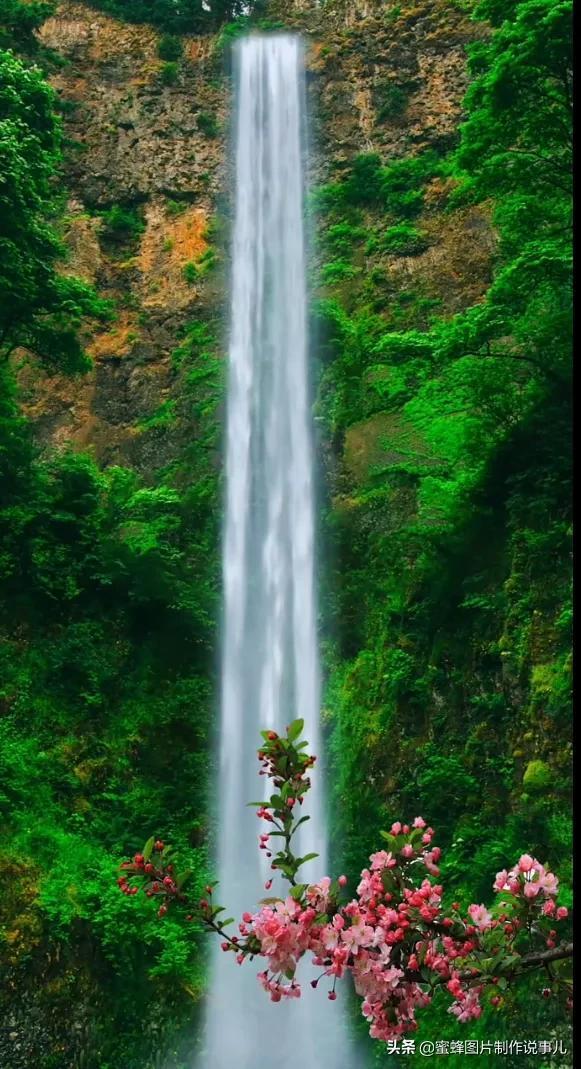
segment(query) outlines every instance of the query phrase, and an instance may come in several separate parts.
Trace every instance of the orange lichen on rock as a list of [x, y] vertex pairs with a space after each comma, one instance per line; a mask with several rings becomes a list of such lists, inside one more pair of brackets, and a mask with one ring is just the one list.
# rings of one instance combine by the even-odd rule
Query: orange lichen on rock
[[130, 312], [123, 311], [119, 314], [119, 319], [105, 331], [97, 334], [87, 347], [87, 353], [95, 360], [125, 357], [131, 350], [138, 337], [138, 328], [135, 315]]
[[187, 306], [197, 296], [197, 291], [184, 277], [184, 267], [190, 263], [196, 263], [209, 247], [206, 236], [209, 218], [206, 209], [190, 206], [177, 216], [169, 216], [162, 203], [151, 201], [146, 210], [146, 229], [141, 242], [137, 263], [141, 274], [141, 290], [144, 306], [176, 309]]

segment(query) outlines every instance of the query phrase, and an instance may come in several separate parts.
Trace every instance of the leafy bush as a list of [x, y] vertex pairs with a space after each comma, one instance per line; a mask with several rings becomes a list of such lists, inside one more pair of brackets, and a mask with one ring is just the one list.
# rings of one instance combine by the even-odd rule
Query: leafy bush
[[125, 243], [138, 239], [144, 229], [144, 221], [136, 210], [119, 205], [115, 205], [102, 214], [103, 222], [102, 235], [106, 240], [116, 243]]
[[321, 280], [328, 285], [356, 277], [360, 273], [360, 269], [353, 266], [343, 259], [338, 259], [324, 265], [321, 269]]
[[359, 206], [376, 206], [382, 201], [382, 186], [383, 170], [380, 156], [376, 153], [368, 153], [356, 156], [353, 162], [350, 176], [345, 184], [345, 196], [347, 203]]
[[162, 85], [169, 87], [173, 86], [177, 81], [179, 73], [179, 63], [174, 61], [172, 62], [165, 62], [160, 70], [159, 76]]
[[165, 61], [177, 61], [182, 57], [183, 47], [181, 40], [177, 37], [170, 34], [163, 34], [158, 43], [157, 52], [159, 58]]
[[38, 50], [38, 41], [34, 33], [40, 26], [54, 11], [56, 5], [52, 1], [34, 0], [30, 2], [22, 2], [22, 0], [2, 0], [2, 5], [0, 13], [0, 48], [14, 48], [20, 52], [32, 53]]
[[57, 265], [64, 257], [65, 251], [54, 227], [59, 208], [54, 177], [61, 160], [62, 130], [55, 112], [56, 95], [37, 68], [27, 68], [10, 52], [0, 52], [0, 154], [2, 161], [0, 231], [0, 362], [5, 361], [17, 347], [37, 355], [46, 366], [71, 371], [84, 371], [89, 364], [76, 333], [82, 317], [107, 316], [108, 308], [87, 284], [57, 269]]
[[326, 246], [338, 256], [346, 256], [352, 253], [353, 249], [366, 235], [366, 231], [364, 227], [358, 226], [348, 222], [341, 222], [328, 227], [324, 233], [323, 239]]
[[171, 34], [192, 34], [213, 32], [224, 23], [250, 11], [259, 10], [262, 6], [260, 0], [250, 0], [249, 4], [241, 0], [183, 0], [179, 5], [172, 0], [87, 0], [93, 7], [102, 10], [126, 21], [138, 23], [149, 23]]
[[218, 136], [219, 130], [219, 126], [215, 116], [207, 112], [200, 112], [197, 116], [196, 121], [198, 129], [209, 138], [214, 138]]
[[413, 225], [402, 223], [389, 228], [379, 240], [380, 247], [388, 251], [404, 256], [418, 255], [428, 247], [428, 242], [424, 234]]
[[200, 272], [195, 262], [191, 261], [185, 264], [182, 270], [184, 279], [190, 284], [194, 284], [200, 277]]

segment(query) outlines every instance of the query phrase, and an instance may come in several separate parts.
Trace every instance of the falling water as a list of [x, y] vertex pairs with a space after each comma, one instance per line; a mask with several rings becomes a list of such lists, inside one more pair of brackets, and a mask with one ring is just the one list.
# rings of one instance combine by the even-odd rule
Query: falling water
[[[287, 35], [249, 36], [237, 46], [236, 117], [236, 214], [234, 231], [227, 445], [227, 493], [223, 559], [225, 597], [220, 776], [219, 899], [234, 917], [255, 907], [270, 873], [256, 845], [263, 828], [246, 802], [263, 797], [265, 782], [258, 777], [256, 755], [260, 728], [282, 729], [295, 716], [303, 717], [312, 752], [320, 753], [319, 686], [314, 569], [313, 466], [308, 380], [304, 232], [303, 227], [304, 135], [303, 59], [300, 39]], [[292, 1065], [312, 1069], [347, 1069], [349, 1062], [341, 1032], [341, 1007], [327, 1000], [325, 990], [312, 991], [307, 980], [302, 999], [273, 1004], [257, 984], [260, 960], [236, 966], [232, 955], [215, 950], [202, 1067], [208, 1069], [287, 1069]], [[320, 859], [304, 866], [306, 879], [326, 875], [325, 825], [318, 774], [306, 808], [312, 819], [303, 826], [300, 853], [316, 851]]]

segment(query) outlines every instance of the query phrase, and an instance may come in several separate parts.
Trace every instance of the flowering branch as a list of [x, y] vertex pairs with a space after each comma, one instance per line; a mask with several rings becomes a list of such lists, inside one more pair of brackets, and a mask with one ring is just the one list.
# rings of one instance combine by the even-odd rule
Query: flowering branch
[[464, 1022], [480, 1016], [484, 996], [492, 1006], [501, 1006], [508, 986], [536, 969], [545, 969], [552, 986], [541, 991], [548, 998], [556, 987], [564, 990], [568, 1007], [572, 1008], [570, 980], [554, 973], [554, 964], [573, 957], [573, 944], [558, 940], [558, 926], [569, 916], [566, 907], [557, 905], [558, 879], [532, 856], [523, 853], [514, 868], [497, 873], [494, 885], [498, 900], [491, 909], [474, 903], [464, 912], [456, 901], [445, 911], [442, 905], [443, 888], [437, 881], [441, 851], [433, 844], [434, 832], [420, 816], [410, 824], [394, 823], [389, 832], [381, 832], [384, 848], [372, 854], [353, 896], [345, 902], [346, 876], [324, 877], [313, 885], [297, 880], [301, 866], [318, 855], [295, 855], [292, 837], [309, 817], [300, 813], [316, 757], [306, 755], [302, 720], [295, 720], [282, 736], [266, 730], [259, 753], [260, 774], [273, 782], [274, 792], [268, 800], [251, 803], [269, 830], [259, 834], [259, 847], [290, 886], [289, 896], [262, 899], [256, 912], [244, 912], [236, 936], [225, 931], [234, 918], [222, 919], [224, 908], [213, 903], [213, 888], [208, 884], [205, 898], [193, 902], [183, 890], [190, 874], [175, 872], [172, 849], [153, 837], [131, 862], [124, 862], [118, 883], [124, 894], [135, 895], [140, 889], [159, 902], [158, 913], [162, 918], [170, 907], [184, 910], [186, 919], [220, 935], [224, 952], [234, 952], [238, 964], [259, 956], [266, 964], [257, 977], [274, 1002], [302, 995], [297, 973], [299, 962], [308, 955], [321, 974], [310, 986], [314, 987], [325, 977], [332, 984], [327, 996], [334, 1001], [337, 981], [350, 973], [373, 1038], [387, 1041], [417, 1028], [416, 1013], [444, 988], [453, 999], [448, 1011]]

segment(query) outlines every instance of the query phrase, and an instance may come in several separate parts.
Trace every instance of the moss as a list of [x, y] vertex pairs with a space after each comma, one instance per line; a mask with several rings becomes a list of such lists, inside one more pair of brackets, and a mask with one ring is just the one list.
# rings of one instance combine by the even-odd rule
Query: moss
[[536, 794], [548, 790], [552, 786], [553, 780], [553, 773], [547, 764], [541, 760], [533, 760], [528, 763], [523, 778], [523, 785], [527, 792]]

